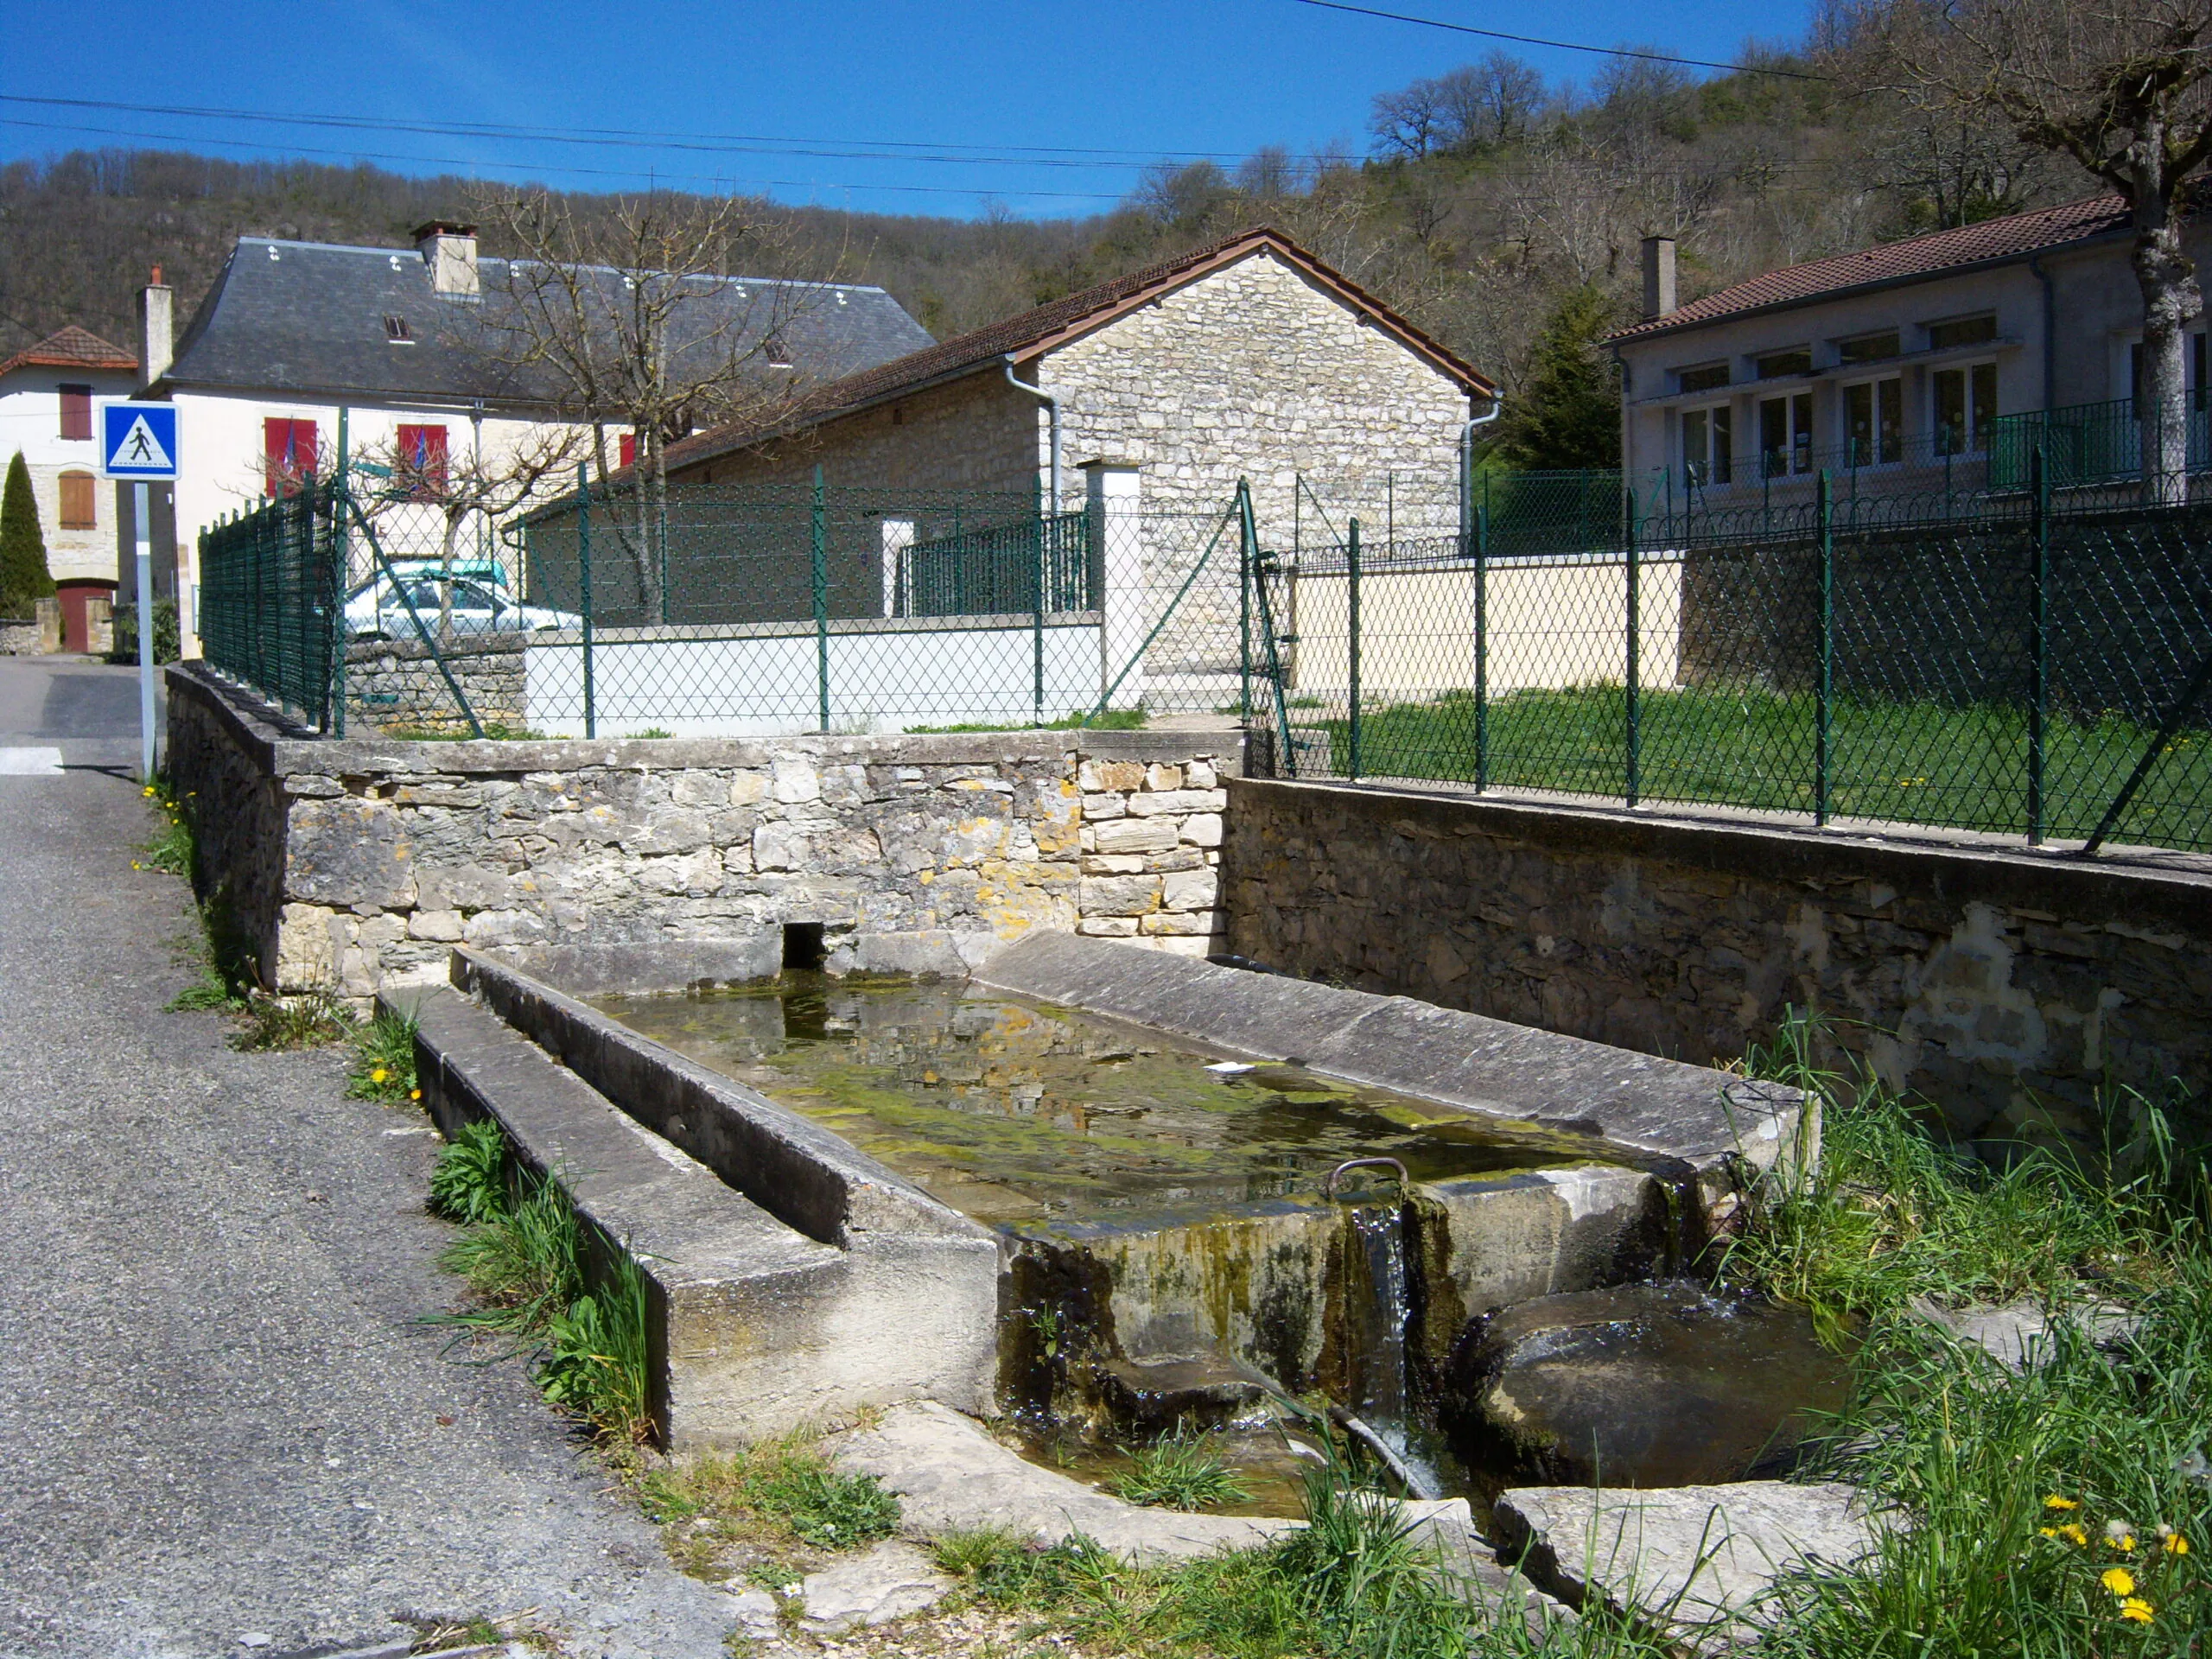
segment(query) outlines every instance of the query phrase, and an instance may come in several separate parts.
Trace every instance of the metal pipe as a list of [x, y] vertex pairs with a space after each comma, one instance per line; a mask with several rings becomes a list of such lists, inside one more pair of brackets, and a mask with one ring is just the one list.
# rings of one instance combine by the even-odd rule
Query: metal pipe
[[1062, 454], [1060, 409], [1057, 397], [1038, 385], [1021, 381], [1016, 376], [1014, 359], [1009, 355], [1002, 359], [1006, 381], [1012, 386], [1038, 397], [1047, 408], [1049, 424], [1050, 514], [1056, 518], [1061, 510], [1061, 460]]
[[1473, 433], [1477, 428], [1491, 423], [1499, 418], [1503, 406], [1502, 396], [1494, 392], [1490, 398], [1491, 407], [1487, 414], [1469, 418], [1461, 427], [1459, 441], [1461, 476], [1459, 525], [1463, 553], [1466, 538], [1471, 530], [1473, 518], [1471, 498]]
[[2054, 392], [2056, 341], [2055, 296], [2052, 281], [2043, 264], [2040, 254], [2031, 255], [2028, 261], [2029, 269], [2041, 285], [2043, 302], [2042, 377], [2043, 408], [2046, 416], [2056, 406]]
[[1351, 1170], [1363, 1167], [1389, 1167], [1395, 1171], [1400, 1179], [1402, 1197], [1410, 1191], [1410, 1177], [1403, 1162], [1394, 1156], [1379, 1155], [1347, 1160], [1338, 1166], [1325, 1178], [1322, 1190], [1325, 1201], [1333, 1201], [1340, 1178]]

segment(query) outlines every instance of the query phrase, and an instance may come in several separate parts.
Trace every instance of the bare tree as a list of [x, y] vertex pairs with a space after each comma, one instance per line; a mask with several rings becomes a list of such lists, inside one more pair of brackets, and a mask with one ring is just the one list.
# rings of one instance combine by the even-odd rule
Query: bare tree
[[1434, 83], [1447, 143], [1458, 149], [1503, 144], [1525, 136], [1535, 124], [1548, 103], [1542, 77], [1529, 65], [1502, 49], [1491, 52], [1480, 62], [1452, 71]]
[[1370, 127], [1382, 151], [1416, 160], [1440, 147], [1444, 120], [1435, 80], [1423, 78], [1400, 90], [1376, 95], [1371, 103]]
[[793, 263], [790, 220], [760, 200], [657, 191], [607, 200], [588, 213], [574, 200], [535, 189], [481, 196], [478, 207], [502, 244], [521, 251], [484, 293], [480, 329], [489, 349], [514, 372], [521, 390], [543, 394], [556, 414], [587, 429], [593, 462], [602, 478], [620, 462], [609, 435], [633, 434], [633, 489], [613, 522], [634, 570], [644, 614], [664, 620], [663, 561], [655, 556], [667, 511], [667, 448], [696, 429], [732, 421], [765, 429], [798, 405], [808, 385], [793, 356], [792, 338], [826, 297], [827, 272], [809, 283], [770, 280]]
[[488, 455], [474, 446], [463, 456], [410, 448], [396, 436], [387, 443], [367, 446], [358, 459], [367, 477], [383, 476], [386, 482], [358, 495], [365, 514], [385, 537], [417, 527], [427, 514], [437, 528], [437, 556], [442, 575], [437, 629], [442, 637], [451, 632], [452, 581], [462, 539], [472, 531], [488, 536], [505, 518], [542, 499], [548, 492], [561, 490], [591, 449], [590, 429], [583, 425], [546, 424], [531, 427], [519, 442]]
[[2028, 144], [2071, 158], [2116, 191], [2130, 210], [2135, 232], [2132, 262], [2143, 303], [2142, 466], [2146, 488], [2162, 504], [2186, 499], [2185, 342], [2187, 326], [2203, 308], [2196, 269], [2182, 245], [2184, 188], [2212, 156], [2212, 0], [1892, 0], [1883, 18], [1887, 63], [1895, 83], [1923, 105], [1946, 110], [1996, 111]]

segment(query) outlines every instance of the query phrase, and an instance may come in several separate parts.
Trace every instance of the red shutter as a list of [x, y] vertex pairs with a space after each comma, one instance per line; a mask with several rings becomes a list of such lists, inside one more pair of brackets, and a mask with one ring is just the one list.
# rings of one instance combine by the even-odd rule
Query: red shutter
[[66, 440], [87, 440], [92, 437], [92, 389], [87, 385], [63, 385], [59, 387], [60, 401], [60, 436]]
[[434, 500], [444, 497], [448, 481], [447, 429], [442, 425], [401, 424], [397, 429], [398, 461], [409, 485], [410, 499]]
[[620, 434], [618, 440], [619, 465], [626, 468], [634, 465], [637, 458], [637, 437], [634, 432]]
[[317, 470], [317, 428], [314, 421], [271, 417], [264, 419], [264, 448], [267, 494], [296, 493], [302, 480], [313, 477]]

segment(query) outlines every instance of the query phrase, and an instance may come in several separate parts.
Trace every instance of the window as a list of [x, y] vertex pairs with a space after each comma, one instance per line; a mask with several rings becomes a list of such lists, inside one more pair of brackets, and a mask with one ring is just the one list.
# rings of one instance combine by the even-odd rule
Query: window
[[59, 387], [60, 415], [60, 437], [66, 440], [90, 440], [92, 436], [92, 388], [89, 385], [63, 385]]
[[1685, 483], [1692, 487], [1728, 484], [1732, 477], [1732, 410], [1725, 404], [1684, 411], [1681, 417], [1682, 458]]
[[1839, 361], [1847, 365], [1878, 361], [1900, 355], [1901, 347], [1900, 336], [1897, 329], [1891, 330], [1839, 342]]
[[410, 501], [433, 501], [443, 499], [448, 484], [447, 429], [443, 425], [400, 424], [397, 432], [397, 477]]
[[1812, 471], [1813, 397], [1808, 391], [1764, 400], [1760, 404], [1760, 445], [1764, 476], [1770, 478]]
[[311, 480], [317, 470], [317, 428], [314, 420], [270, 417], [264, 419], [265, 493], [270, 496], [296, 493], [304, 481]]
[[1935, 351], [1989, 342], [1997, 339], [1994, 315], [1930, 323], [1927, 326], [1929, 347]]
[[1680, 370], [1677, 373], [1678, 389], [1683, 392], [1695, 392], [1724, 387], [1731, 384], [1730, 366], [1723, 363]]
[[1810, 372], [1813, 365], [1809, 348], [1796, 348], [1760, 357], [1755, 359], [1756, 377], [1764, 379]]
[[1944, 455], [1985, 453], [1989, 447], [1990, 429], [1998, 412], [1996, 364], [1984, 363], [1963, 367], [1938, 370], [1931, 376], [1936, 454]]
[[388, 343], [397, 345], [410, 345], [415, 343], [409, 326], [404, 316], [394, 315], [385, 315], [383, 320]]
[[1897, 463], [1902, 458], [1902, 379], [1897, 376], [1845, 385], [1843, 390], [1847, 467], [1857, 467]]
[[60, 527], [65, 529], [92, 529], [96, 527], [96, 480], [92, 474], [82, 472], [66, 472], [60, 475]]

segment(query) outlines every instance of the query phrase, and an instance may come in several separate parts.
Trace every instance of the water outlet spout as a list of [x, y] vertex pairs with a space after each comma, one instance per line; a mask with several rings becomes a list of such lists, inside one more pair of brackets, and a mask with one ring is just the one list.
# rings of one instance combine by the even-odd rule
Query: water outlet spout
[[1363, 1167], [1388, 1167], [1395, 1170], [1400, 1181], [1402, 1199], [1410, 1195], [1411, 1182], [1408, 1170], [1402, 1161], [1393, 1156], [1379, 1155], [1348, 1160], [1336, 1166], [1324, 1179], [1322, 1192], [1325, 1201], [1332, 1201], [1336, 1197], [1340, 1180], [1348, 1172]]

